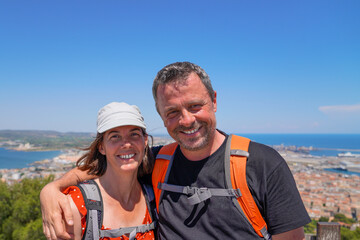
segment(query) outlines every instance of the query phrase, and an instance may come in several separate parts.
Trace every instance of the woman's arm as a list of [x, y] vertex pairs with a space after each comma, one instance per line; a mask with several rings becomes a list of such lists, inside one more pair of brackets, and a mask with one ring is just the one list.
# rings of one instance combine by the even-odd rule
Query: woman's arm
[[47, 239], [55, 240], [59, 238], [64, 239], [71, 239], [71, 237], [64, 226], [64, 223], [68, 227], [73, 227], [74, 221], [69, 200], [61, 191], [70, 186], [75, 185], [82, 181], [95, 178], [95, 175], [88, 175], [86, 171], [82, 171], [77, 168], [74, 168], [60, 178], [46, 185], [42, 190], [40, 194], [40, 199], [43, 223], [43, 231]]

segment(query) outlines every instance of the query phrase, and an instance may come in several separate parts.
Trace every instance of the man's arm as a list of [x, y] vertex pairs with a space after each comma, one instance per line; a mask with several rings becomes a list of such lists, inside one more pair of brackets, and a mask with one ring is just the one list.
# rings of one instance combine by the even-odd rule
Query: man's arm
[[81, 240], [82, 236], [81, 223], [81, 218], [82, 216], [72, 198], [70, 195], [67, 195], [68, 200], [69, 200], [72, 212], [74, 223], [74, 225], [72, 226], [66, 225], [66, 230], [72, 237], [72, 239], [77, 240]]
[[73, 224], [73, 217], [71, 209], [69, 200], [61, 191], [65, 189], [70, 186], [75, 185], [82, 181], [95, 178], [95, 175], [88, 175], [86, 171], [82, 171], [77, 168], [74, 168], [60, 178], [46, 185], [42, 190], [40, 194], [40, 199], [42, 215], [43, 223], [43, 231], [47, 239], [71, 239], [71, 236], [66, 231], [64, 226], [64, 222], [70, 226], [74, 225]]
[[304, 230], [303, 227], [301, 227], [290, 231], [275, 235], [272, 236], [272, 240], [305, 240]]

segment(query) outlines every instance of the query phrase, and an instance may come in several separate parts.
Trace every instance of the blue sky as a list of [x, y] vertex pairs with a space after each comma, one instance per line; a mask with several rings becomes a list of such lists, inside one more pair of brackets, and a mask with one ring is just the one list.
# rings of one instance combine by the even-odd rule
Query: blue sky
[[163, 66], [176, 61], [188, 61], [196, 63], [206, 70], [218, 95], [218, 109], [217, 116], [218, 128], [231, 133], [360, 133], [360, 0], [340, 1], [319, 0], [291, 1], [168, 1], [139, 1], [113, 0], [101, 1], [85, 0], [69, 1], [21, 0], [10, 1], [0, 0], [0, 129], [26, 129], [86, 132], [95, 132], [97, 110], [111, 101], [123, 101], [140, 106], [151, 134], [167, 132], [155, 110], [151, 92], [152, 82], [156, 74]]

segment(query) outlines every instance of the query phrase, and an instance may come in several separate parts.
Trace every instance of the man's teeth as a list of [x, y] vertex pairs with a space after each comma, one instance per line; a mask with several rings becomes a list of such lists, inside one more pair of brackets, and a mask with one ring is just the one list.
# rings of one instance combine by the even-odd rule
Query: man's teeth
[[120, 158], [129, 159], [127, 158], [132, 158], [132, 157], [136, 155], [134, 154], [128, 154], [126, 155], [120, 155]]
[[198, 131], [199, 128], [194, 129], [189, 131], [184, 131], [184, 133], [188, 134], [192, 134]]

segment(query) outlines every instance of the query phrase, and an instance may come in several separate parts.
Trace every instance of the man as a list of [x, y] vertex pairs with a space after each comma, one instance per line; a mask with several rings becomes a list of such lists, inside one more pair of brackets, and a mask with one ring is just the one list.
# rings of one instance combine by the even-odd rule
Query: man
[[[160, 115], [169, 134], [179, 145], [180, 149], [176, 151], [175, 156], [168, 179], [169, 184], [184, 186], [216, 188], [226, 188], [225, 183], [224, 163], [225, 143], [228, 135], [216, 129], [216, 120], [215, 113], [217, 109], [216, 93], [213, 89], [209, 78], [205, 71], [197, 65], [187, 62], [179, 62], [168, 65], [158, 72], [153, 84], [153, 93], [157, 110]], [[308, 223], [310, 219], [303, 205], [294, 180], [283, 158], [274, 150], [262, 144], [250, 142], [249, 149], [249, 155], [246, 166], [246, 177], [249, 187], [257, 206], [266, 222], [273, 240], [290, 239], [304, 239], [303, 226]], [[261, 239], [255, 232], [252, 227], [234, 206], [230, 197], [219, 197], [208, 200], [195, 205], [190, 205], [186, 195], [165, 190], [159, 206], [159, 227], [158, 234], [160, 239]], [[74, 181], [89, 177], [73, 169], [67, 176], [45, 187], [41, 194], [44, 223], [44, 231], [48, 236], [57, 234], [60, 238], [67, 238], [66, 234], [58, 224], [60, 221], [61, 209], [68, 222], [72, 218], [65, 201], [61, 200], [57, 203], [52, 200], [48, 201], [50, 194], [55, 192], [59, 197], [58, 189], [74, 183]], [[155, 155], [160, 149], [154, 149]]]

